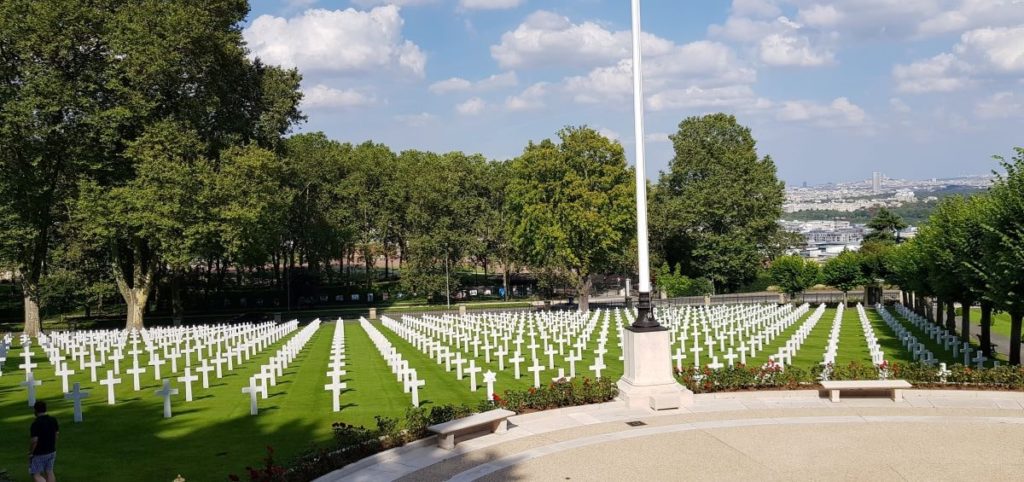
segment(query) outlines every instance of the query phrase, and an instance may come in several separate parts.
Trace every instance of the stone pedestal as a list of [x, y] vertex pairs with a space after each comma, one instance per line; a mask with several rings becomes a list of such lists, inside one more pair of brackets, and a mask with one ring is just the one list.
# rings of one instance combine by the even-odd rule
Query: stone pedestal
[[693, 393], [675, 381], [672, 371], [669, 334], [668, 330], [646, 331], [637, 331], [627, 328], [623, 333], [624, 374], [617, 384], [619, 391], [619, 399], [625, 401], [630, 408], [674, 408], [693, 405]]
[[467, 309], [466, 305], [459, 304], [459, 315], [461, 316], [465, 316], [467, 313]]
[[375, 307], [371, 307], [369, 310], [369, 320], [376, 320], [377, 318], [377, 311]]

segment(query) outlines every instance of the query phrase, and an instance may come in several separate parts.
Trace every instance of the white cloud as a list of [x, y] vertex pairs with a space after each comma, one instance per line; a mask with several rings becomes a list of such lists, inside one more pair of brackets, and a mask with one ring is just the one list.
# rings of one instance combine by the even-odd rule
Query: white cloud
[[[572, 23], [568, 18], [551, 12], [540, 10], [530, 15], [515, 30], [503, 33], [500, 43], [491, 47], [491, 56], [504, 68], [539, 67], [591, 67], [608, 63], [629, 56], [631, 51], [631, 35], [629, 31], [611, 31], [594, 22]], [[672, 47], [670, 41], [645, 33], [642, 42], [645, 55], [657, 55]]]
[[815, 4], [808, 7], [799, 9], [797, 18], [803, 23], [812, 27], [832, 27], [838, 24], [842, 18], [843, 14], [832, 5], [825, 5]]
[[967, 63], [962, 61], [952, 54], [944, 53], [928, 59], [915, 62], [908, 65], [896, 65], [893, 69], [893, 76], [897, 83], [897, 90], [909, 93], [945, 92], [959, 90], [971, 84], [969, 74], [972, 68]]
[[1024, 4], [1019, 0], [962, 0], [956, 8], [949, 10], [942, 11], [921, 22], [918, 27], [918, 33], [922, 35], [936, 35], [953, 32], [960, 32], [970, 29], [981, 27], [992, 27], [1016, 25], [1024, 22]]
[[298, 68], [304, 72], [365, 72], [389, 69], [407, 72], [420, 77], [424, 76], [426, 57], [416, 44], [402, 38], [401, 32], [404, 22], [396, 5], [376, 7], [369, 11], [312, 9], [290, 19], [268, 15], [257, 17], [242, 33], [253, 55], [270, 64]]
[[654, 111], [674, 109], [709, 108], [755, 106], [758, 101], [752, 89], [745, 85], [708, 88], [693, 86], [682, 89], [675, 89], [657, 93], [649, 97], [647, 104]]
[[1024, 26], [1012, 28], [985, 28], [972, 30], [962, 34], [958, 43], [953, 47], [952, 52], [941, 53], [931, 58], [917, 61], [906, 65], [896, 65], [893, 69], [893, 76], [897, 83], [897, 90], [914, 93], [937, 92], [948, 92], [962, 89], [975, 84], [979, 79], [993, 78], [1024, 73]]
[[912, 109], [902, 100], [898, 98], [891, 98], [889, 101], [890, 106], [893, 111], [901, 113], [909, 113]]
[[731, 10], [734, 15], [744, 15], [768, 17], [778, 16], [781, 12], [775, 0], [733, 0]]
[[807, 122], [826, 127], [849, 127], [863, 125], [867, 117], [863, 109], [854, 104], [845, 97], [835, 98], [830, 104], [824, 105], [809, 101], [788, 101], [783, 103], [776, 116], [779, 120], [795, 122]]
[[524, 3], [525, 0], [459, 0], [459, 6], [464, 9], [490, 10], [509, 9], [517, 7]]
[[436, 116], [425, 112], [422, 112], [417, 114], [404, 114], [395, 116], [396, 120], [411, 127], [422, 127], [436, 121]]
[[600, 127], [596, 129], [599, 134], [613, 141], [619, 142], [621, 139], [621, 135], [617, 131], [604, 127]]
[[649, 133], [645, 135], [646, 142], [651, 143], [668, 143], [672, 140], [669, 138], [670, 134], [661, 132], [655, 133]]
[[515, 72], [509, 72], [492, 75], [476, 82], [472, 82], [462, 78], [454, 77], [431, 84], [429, 89], [432, 93], [439, 94], [444, 94], [452, 92], [467, 91], [473, 90], [480, 91], [484, 91], [512, 87], [518, 85], [518, 78]]
[[443, 94], [453, 92], [469, 90], [473, 85], [470, 81], [457, 77], [453, 77], [448, 79], [436, 82], [430, 85], [429, 89], [432, 93], [439, 94]]
[[455, 109], [459, 114], [466, 115], [477, 115], [481, 113], [487, 105], [482, 99], [475, 97], [456, 105]]
[[352, 0], [353, 4], [363, 7], [370, 7], [382, 5], [411, 6], [419, 6], [438, 3], [441, 0]]
[[352, 89], [346, 89], [342, 90], [329, 87], [323, 84], [318, 84], [310, 88], [303, 90], [303, 99], [302, 104], [304, 108], [315, 109], [341, 109], [368, 105], [375, 102], [375, 98]]
[[999, 92], [977, 103], [974, 110], [977, 117], [985, 119], [999, 119], [1015, 117], [1021, 117], [1024, 113], [1024, 96], [1019, 96], [1012, 92]]
[[518, 95], [508, 97], [505, 102], [505, 106], [508, 110], [515, 111], [519, 111], [537, 109], [544, 107], [544, 98], [548, 92], [548, 83], [544, 82], [540, 82], [530, 86]]
[[784, 34], [772, 34], [762, 39], [759, 44], [760, 52], [760, 59], [768, 65], [779, 66], [819, 66], [834, 63], [834, 53], [812, 47], [807, 37]]

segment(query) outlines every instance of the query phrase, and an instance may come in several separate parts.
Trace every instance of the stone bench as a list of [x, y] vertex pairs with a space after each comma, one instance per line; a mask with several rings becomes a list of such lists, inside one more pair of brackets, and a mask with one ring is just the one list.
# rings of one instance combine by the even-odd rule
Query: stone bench
[[507, 429], [507, 420], [510, 416], [514, 416], [515, 412], [503, 409], [495, 409], [485, 412], [476, 414], [463, 418], [428, 427], [429, 432], [438, 433], [438, 446], [443, 449], [452, 450], [456, 446], [455, 437], [465, 435], [484, 432], [491, 433], [504, 433]]
[[824, 381], [820, 382], [823, 388], [829, 391], [829, 397], [832, 402], [840, 402], [839, 392], [842, 390], [864, 390], [891, 391], [891, 397], [893, 401], [898, 402], [903, 401], [902, 389], [912, 388], [911, 384], [904, 380], [852, 380], [848, 381]]

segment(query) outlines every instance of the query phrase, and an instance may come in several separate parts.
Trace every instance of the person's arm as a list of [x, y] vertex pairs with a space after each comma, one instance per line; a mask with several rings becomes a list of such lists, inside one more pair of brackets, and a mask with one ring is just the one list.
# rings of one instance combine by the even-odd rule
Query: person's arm
[[33, 435], [30, 439], [30, 445], [28, 454], [30, 458], [31, 457], [32, 457], [38, 443], [38, 437], [34, 436]]

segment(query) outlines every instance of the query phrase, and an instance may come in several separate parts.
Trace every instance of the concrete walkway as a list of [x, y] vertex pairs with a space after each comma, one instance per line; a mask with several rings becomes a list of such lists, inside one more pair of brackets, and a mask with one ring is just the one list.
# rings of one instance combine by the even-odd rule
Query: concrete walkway
[[[440, 450], [432, 438], [365, 459], [326, 476], [317, 481], [548, 480], [787, 480], [858, 479], [959, 480], [982, 477], [999, 480], [1017, 480], [1024, 467], [1024, 392], [906, 390], [904, 403], [896, 403], [886, 398], [859, 398], [844, 396], [841, 403], [831, 403], [815, 390], [784, 392], [752, 392], [697, 395], [693, 408], [655, 413], [648, 410], [630, 410], [618, 402], [527, 414], [510, 418], [510, 431], [500, 435], [488, 435], [458, 444], [455, 451]], [[637, 427], [625, 422], [643, 422]]]

